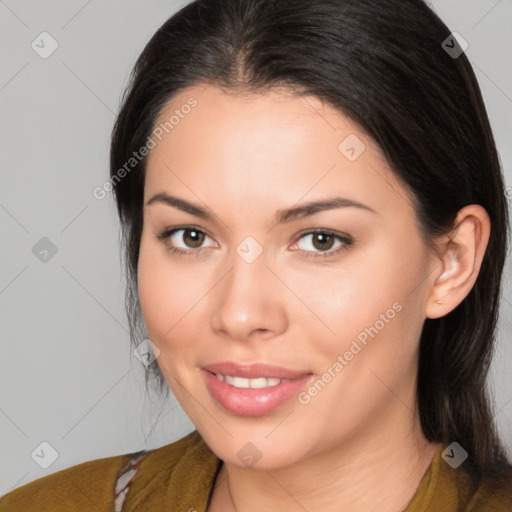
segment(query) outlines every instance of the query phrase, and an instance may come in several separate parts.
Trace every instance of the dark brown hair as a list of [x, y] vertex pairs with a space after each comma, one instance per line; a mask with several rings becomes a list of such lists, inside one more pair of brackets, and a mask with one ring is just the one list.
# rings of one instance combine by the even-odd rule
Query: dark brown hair
[[[143, 219], [142, 208], [146, 157], [119, 181], [118, 170], [145, 144], [162, 109], [176, 93], [191, 85], [213, 84], [230, 92], [260, 92], [283, 85], [298, 94], [315, 95], [349, 116], [381, 147], [395, 173], [412, 193], [420, 226], [431, 239], [450, 230], [459, 209], [470, 204], [481, 204], [489, 214], [492, 228], [488, 246], [475, 286], [459, 306], [441, 319], [426, 319], [421, 337], [417, 392], [422, 429], [427, 439], [448, 444], [456, 440], [470, 455], [462, 466], [475, 480], [504, 472], [509, 466], [495, 427], [485, 384], [494, 343], [499, 303], [501, 277], [507, 249], [508, 215], [502, 175], [493, 136], [476, 77], [465, 54], [457, 56], [442, 46], [451, 31], [422, 0], [196, 0], [185, 6], [164, 23], [147, 44], [134, 67], [112, 135], [110, 170], [122, 226], [128, 283], [126, 305], [134, 345], [146, 338], [137, 291], [137, 268]], [[155, 360], [148, 372], [159, 382], [160, 390], [169, 389]], [[455, 40], [450, 40], [450, 47], [459, 48]]]

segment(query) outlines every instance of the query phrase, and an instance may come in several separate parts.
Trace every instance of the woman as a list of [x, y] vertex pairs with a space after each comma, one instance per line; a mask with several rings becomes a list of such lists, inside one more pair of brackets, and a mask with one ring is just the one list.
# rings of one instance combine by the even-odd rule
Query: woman
[[479, 87], [460, 42], [421, 0], [300, 0], [293, 2], [254, 0], [199, 0], [186, 5], [157, 31], [138, 60], [112, 135], [111, 180], [123, 229], [129, 282], [128, 309], [134, 346], [149, 337], [155, 357], [146, 375], [174, 394], [197, 429], [183, 439], [159, 449], [86, 462], [18, 488], [0, 501], [0, 510], [65, 510], [330, 511], [512, 511], [512, 469], [497, 435], [485, 386], [495, 332], [508, 225], [504, 187], [496, 150]]

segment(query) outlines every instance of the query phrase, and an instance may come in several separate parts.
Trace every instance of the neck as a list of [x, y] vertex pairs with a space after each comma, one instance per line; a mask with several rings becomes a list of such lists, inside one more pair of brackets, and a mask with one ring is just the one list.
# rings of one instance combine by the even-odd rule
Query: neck
[[[307, 510], [339, 511], [341, 504], [343, 512], [402, 512], [413, 497], [439, 445], [427, 442], [421, 432], [417, 411], [413, 414], [403, 403], [395, 401], [401, 417], [397, 419], [397, 410], [391, 411], [374, 423], [374, 427], [318, 455], [288, 467], [267, 471], [237, 467], [224, 462], [219, 475], [209, 511], [238, 512], [264, 512], [281, 509], [293, 512], [303, 512]], [[400, 429], [396, 425], [408, 425], [408, 429]]]

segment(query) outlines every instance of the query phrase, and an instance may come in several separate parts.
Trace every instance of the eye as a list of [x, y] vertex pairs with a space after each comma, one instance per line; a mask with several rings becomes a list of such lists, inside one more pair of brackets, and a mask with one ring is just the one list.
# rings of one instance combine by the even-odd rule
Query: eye
[[[302, 234], [296, 243], [291, 247], [298, 246], [300, 251], [306, 253], [306, 258], [321, 258], [332, 257], [345, 250], [353, 243], [353, 239], [348, 235], [334, 232], [334, 231], [322, 229], [316, 229]], [[216, 247], [216, 244], [203, 247], [205, 239], [210, 238], [203, 229], [193, 226], [183, 226], [175, 228], [168, 228], [155, 237], [164, 243], [168, 251], [179, 255], [190, 256], [199, 256], [210, 247]], [[306, 244], [299, 244], [303, 240], [307, 240]]]
[[178, 254], [198, 256], [208, 247], [200, 247], [204, 242], [205, 238], [210, 238], [202, 229], [192, 226], [181, 226], [183, 227], [166, 229], [161, 233], [157, 235], [157, 239], [163, 241], [169, 251]]
[[[299, 245], [299, 249], [307, 253], [305, 257], [312, 258], [320, 258], [331, 257], [347, 249], [353, 243], [353, 239], [347, 235], [337, 233], [330, 230], [319, 230], [310, 231], [302, 234], [298, 241], [295, 245]], [[307, 240], [307, 242], [300, 247], [300, 241]]]

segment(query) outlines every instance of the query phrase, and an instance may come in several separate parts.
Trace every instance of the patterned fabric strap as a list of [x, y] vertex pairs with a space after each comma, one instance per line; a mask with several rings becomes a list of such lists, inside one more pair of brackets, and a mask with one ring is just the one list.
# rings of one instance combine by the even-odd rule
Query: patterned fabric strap
[[115, 512], [121, 512], [127, 494], [129, 489], [129, 484], [139, 469], [135, 466], [147, 455], [153, 450], [141, 450], [141, 451], [130, 454], [130, 458], [123, 468], [120, 470], [114, 489], [114, 507]]

